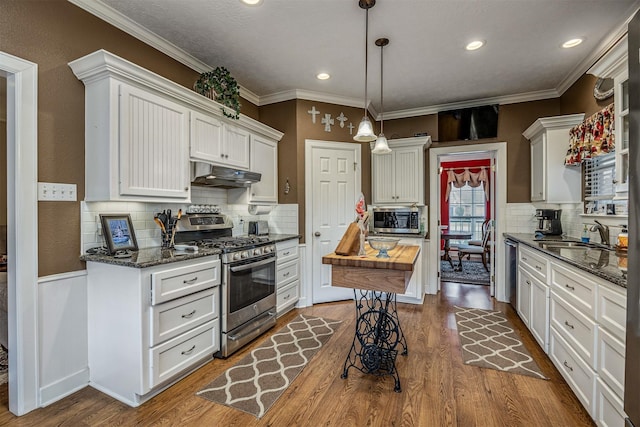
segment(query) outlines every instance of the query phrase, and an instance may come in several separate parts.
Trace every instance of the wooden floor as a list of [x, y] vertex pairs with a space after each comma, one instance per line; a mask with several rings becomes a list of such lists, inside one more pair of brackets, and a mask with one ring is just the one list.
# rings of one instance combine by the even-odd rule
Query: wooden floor
[[[409, 347], [409, 356], [398, 356], [397, 365], [402, 384], [402, 393], [394, 393], [392, 379], [367, 376], [351, 369], [348, 379], [340, 379], [341, 370], [353, 336], [355, 310], [352, 301], [323, 304], [291, 312], [279, 319], [276, 330], [300, 313], [344, 320], [343, 324], [262, 419], [198, 397], [195, 393], [261, 342], [262, 338], [226, 360], [214, 360], [138, 408], [131, 408], [89, 387], [45, 408], [36, 410], [22, 417], [15, 417], [7, 411], [7, 385], [0, 388], [0, 425], [23, 426], [111, 426], [115, 425], [220, 426], [488, 426], [593, 426], [591, 419], [509, 305], [492, 301], [485, 286], [442, 283], [443, 291], [437, 296], [427, 296], [423, 305], [398, 304], [399, 314]], [[463, 365], [452, 305], [492, 309], [505, 312], [520, 334], [548, 380]]]

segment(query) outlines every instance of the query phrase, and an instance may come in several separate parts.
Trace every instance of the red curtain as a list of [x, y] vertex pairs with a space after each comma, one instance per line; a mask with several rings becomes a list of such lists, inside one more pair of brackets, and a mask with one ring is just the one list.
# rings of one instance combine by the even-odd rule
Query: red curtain
[[[441, 225], [449, 225], [449, 202], [445, 199], [447, 187], [447, 169], [454, 168], [454, 172], [462, 172], [466, 167], [472, 172], [478, 172], [480, 166], [489, 167], [491, 163], [490, 159], [483, 159], [481, 160], [474, 160], [450, 162], [441, 162], [441, 167], [445, 170], [440, 174], [441, 180], [441, 198], [440, 202], [441, 210]], [[490, 200], [486, 200], [485, 219], [489, 219], [491, 217], [490, 206]], [[486, 182], [487, 188], [490, 186], [491, 173], [487, 173], [488, 181]]]

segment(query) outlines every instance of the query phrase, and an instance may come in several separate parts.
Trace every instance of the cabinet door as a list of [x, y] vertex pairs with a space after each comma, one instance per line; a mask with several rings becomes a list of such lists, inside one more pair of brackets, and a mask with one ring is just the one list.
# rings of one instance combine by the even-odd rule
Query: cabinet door
[[228, 124], [224, 124], [224, 134], [223, 155], [224, 159], [222, 163], [227, 165], [245, 170], [249, 170], [250, 166], [250, 159], [249, 155], [250, 149], [250, 136], [247, 130]]
[[545, 146], [545, 138], [542, 134], [540, 136], [532, 140], [530, 148], [531, 154], [531, 201], [543, 201], [546, 199], [546, 195], [545, 191], [546, 187], [545, 179], [546, 175]]
[[395, 178], [395, 189], [394, 194], [396, 203], [411, 203], [424, 204], [423, 184], [419, 178], [421, 176], [419, 169], [422, 158], [419, 157], [422, 153], [421, 149], [410, 148], [404, 149], [395, 149], [395, 159], [394, 164], [395, 170], [394, 174]]
[[190, 186], [188, 144], [189, 111], [181, 105], [139, 89], [121, 84], [119, 101], [120, 111], [119, 147], [120, 163], [119, 175], [120, 179], [120, 195], [143, 196], [157, 196], [165, 198], [188, 199]]
[[198, 112], [192, 111], [190, 123], [190, 154], [191, 160], [196, 160], [219, 163], [222, 158], [222, 122], [217, 118], [202, 114]]
[[531, 293], [532, 279], [524, 269], [520, 268], [518, 272], [517, 289], [517, 311], [524, 324], [529, 327], [530, 323], [531, 307]]
[[397, 295], [397, 300], [401, 302], [416, 303], [421, 304], [423, 300], [424, 294], [423, 278], [425, 275], [423, 274], [424, 254], [423, 250], [425, 245], [423, 245], [424, 239], [418, 239], [408, 238], [399, 240], [399, 244], [404, 245], [412, 245], [419, 246], [420, 250], [413, 274], [409, 283], [407, 286], [405, 293]]
[[372, 199], [372, 203], [375, 204], [395, 203], [394, 184], [395, 178], [394, 166], [395, 154], [393, 151], [392, 153], [380, 155], [373, 155], [372, 160], [373, 194]]
[[530, 329], [533, 335], [545, 352], [548, 353], [549, 316], [549, 287], [545, 284], [536, 279], [531, 279], [531, 304]]
[[253, 135], [251, 143], [251, 171], [261, 173], [261, 181], [251, 185], [249, 203], [277, 203], [278, 199], [277, 149], [277, 142]]

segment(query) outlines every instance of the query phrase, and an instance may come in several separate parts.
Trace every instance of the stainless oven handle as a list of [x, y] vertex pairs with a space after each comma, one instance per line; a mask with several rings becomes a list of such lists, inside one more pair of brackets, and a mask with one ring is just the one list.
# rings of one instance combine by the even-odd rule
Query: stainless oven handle
[[270, 319], [275, 317], [276, 313], [272, 311], [269, 311], [257, 318], [253, 319], [254, 323], [255, 321], [257, 324], [249, 330], [243, 331], [243, 333], [235, 335], [228, 335], [227, 338], [233, 341], [237, 341], [250, 334], [259, 328], [264, 327], [262, 323], [257, 323], [259, 321], [266, 317]]
[[270, 258], [259, 261], [252, 263], [236, 267], [230, 267], [230, 271], [233, 272], [238, 272], [250, 269], [256, 267], [268, 264], [274, 262], [275, 262], [275, 257], [270, 257]]

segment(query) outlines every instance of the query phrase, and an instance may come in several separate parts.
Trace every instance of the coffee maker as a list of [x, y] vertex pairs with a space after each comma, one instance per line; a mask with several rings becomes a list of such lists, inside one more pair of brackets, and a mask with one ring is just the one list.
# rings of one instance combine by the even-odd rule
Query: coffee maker
[[536, 209], [536, 217], [538, 221], [538, 226], [535, 233], [541, 233], [547, 235], [562, 235], [562, 229], [560, 217], [562, 211], [558, 209]]

